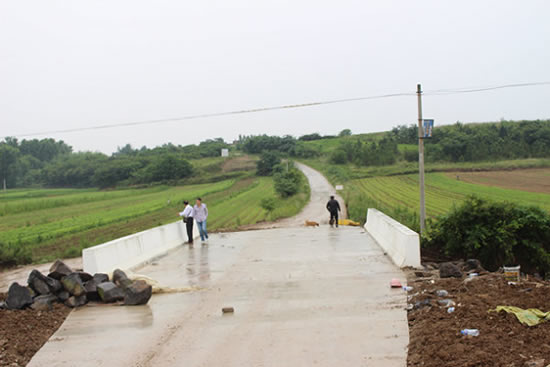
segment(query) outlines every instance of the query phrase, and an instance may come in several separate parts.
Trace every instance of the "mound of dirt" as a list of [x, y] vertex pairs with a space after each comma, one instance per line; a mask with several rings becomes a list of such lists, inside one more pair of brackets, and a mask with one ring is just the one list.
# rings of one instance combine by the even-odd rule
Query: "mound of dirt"
[[[36, 311], [31, 309], [19, 310], [8, 310], [0, 309], [0, 367], [11, 366], [24, 366], [30, 361], [33, 356], [61, 325], [71, 310], [62, 304], [55, 304], [53, 310], [49, 311]], [[0, 301], [5, 300], [6, 294], [0, 292]]]
[[[533, 327], [523, 326], [513, 314], [489, 312], [500, 305], [524, 308], [536, 308], [546, 311], [550, 310], [550, 282], [526, 281], [510, 286], [501, 274], [493, 273], [473, 278], [468, 281], [461, 279], [417, 279], [412, 272], [408, 283], [414, 287], [409, 293], [409, 303], [418, 307], [408, 312], [410, 335], [408, 366], [438, 367], [495, 366], [520, 367], [526, 366], [536, 361], [543, 366], [550, 364], [550, 321]], [[448, 313], [446, 308], [438, 304], [438, 300], [450, 299], [456, 303], [454, 312]], [[460, 332], [464, 328], [479, 329], [480, 336], [462, 336]], [[444, 289], [450, 294], [446, 297], [438, 297], [435, 291]], [[430, 299], [431, 306], [422, 306], [420, 302]]]

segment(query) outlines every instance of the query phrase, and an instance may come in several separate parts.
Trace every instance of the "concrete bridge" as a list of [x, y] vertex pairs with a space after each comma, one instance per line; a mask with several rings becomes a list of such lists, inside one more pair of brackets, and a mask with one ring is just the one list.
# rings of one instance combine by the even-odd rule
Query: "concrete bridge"
[[[322, 175], [308, 167], [300, 165], [312, 185], [312, 201], [297, 217], [266, 226], [276, 228], [212, 235], [208, 245], [181, 246], [181, 242], [165, 256], [136, 270], [170, 287], [197, 286], [201, 291], [154, 295], [148, 305], [135, 307], [89, 306], [73, 311], [60, 328], [29, 363], [28, 367], [55, 366], [156, 366], [402, 366], [406, 366], [408, 328], [406, 310], [406, 292], [389, 288], [391, 278], [405, 279], [404, 275], [387, 254], [396, 251], [400, 254], [399, 249], [383, 248], [365, 229], [349, 227], [329, 228], [325, 203], [334, 190]], [[305, 228], [302, 224], [305, 219], [321, 222], [321, 227]], [[227, 306], [234, 307], [235, 313], [222, 315], [221, 308]], [[384, 237], [384, 230], [375, 236]]]

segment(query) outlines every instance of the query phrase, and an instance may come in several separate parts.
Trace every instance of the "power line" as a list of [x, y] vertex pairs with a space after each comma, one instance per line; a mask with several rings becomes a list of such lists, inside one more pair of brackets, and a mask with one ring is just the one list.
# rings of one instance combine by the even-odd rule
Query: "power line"
[[441, 89], [423, 93], [425, 95], [447, 95], [465, 93], [470, 93], [486, 91], [502, 89], [511, 88], [515, 88], [533, 86], [537, 86], [550, 85], [550, 82], [534, 82], [530, 83], [520, 83], [501, 85], [489, 87], [468, 88], [446, 89]]
[[78, 128], [44, 131], [44, 132], [21, 134], [16, 135], [13, 137], [24, 137], [62, 133], [78, 132], [85, 131], [105, 129], [120, 127], [154, 124], [169, 122], [215, 117], [253, 113], [268, 111], [299, 108], [347, 102], [374, 99], [388, 98], [402, 96], [414, 95], [416, 93], [393, 93], [395, 94], [390, 94], [374, 96], [350, 98], [333, 100], [322, 101], [288, 105], [275, 106], [241, 110], [193, 115], [171, 118], [151, 120], [138, 121], [122, 123], [118, 123]]
[[[255, 113], [278, 110], [292, 109], [332, 104], [369, 100], [391, 98], [407, 96], [416, 96], [415, 92], [396, 93], [361, 97], [348, 98], [286, 105], [273, 106], [239, 110], [222, 112], [190, 115], [179, 117], [139, 121], [120, 123], [116, 123], [86, 127], [45, 131], [41, 132], [12, 135], [14, 137], [27, 137], [65, 133], [78, 132], [133, 126], [146, 125], [206, 118]], [[443, 89], [422, 92], [424, 95], [429, 96], [448, 95], [466, 93], [471, 93], [510, 88], [550, 85], [549, 81], [539, 82], [508, 84], [488, 87]]]

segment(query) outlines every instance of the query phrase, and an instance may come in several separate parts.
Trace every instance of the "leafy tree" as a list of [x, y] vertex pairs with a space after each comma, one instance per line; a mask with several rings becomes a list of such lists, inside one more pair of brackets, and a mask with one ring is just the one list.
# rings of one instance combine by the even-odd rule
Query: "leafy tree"
[[300, 141], [299, 140], [291, 153], [291, 155], [295, 157], [306, 158], [312, 158], [316, 157], [320, 155], [320, 152], [316, 149]]
[[0, 188], [4, 187], [3, 186], [3, 182], [6, 182], [7, 186], [11, 187], [15, 186], [16, 174], [16, 163], [19, 152], [17, 148], [7, 143], [0, 143]]
[[331, 153], [330, 157], [330, 161], [335, 164], [345, 164], [348, 160], [348, 158], [346, 152], [342, 149], [336, 149]]
[[292, 165], [291, 165], [288, 170], [284, 169], [279, 169], [274, 175], [274, 187], [276, 192], [283, 198], [293, 196], [299, 192], [302, 181], [302, 177], [299, 171]]
[[122, 157], [120, 158], [112, 158], [101, 165], [95, 170], [92, 182], [94, 186], [97, 186], [101, 188], [109, 187], [113, 187], [132, 178], [137, 171], [144, 166], [143, 162], [137, 159], [133, 159], [130, 157]]
[[42, 171], [42, 179], [46, 186], [55, 187], [93, 187], [93, 179], [96, 169], [101, 165], [107, 162], [108, 157], [102, 153], [80, 152], [65, 156], [61, 156], [46, 165]]
[[43, 162], [48, 162], [52, 160], [59, 155], [68, 154], [72, 152], [72, 147], [66, 144], [62, 141], [56, 141], [53, 139], [49, 138], [40, 140], [36, 139], [30, 140], [24, 140], [20, 143], [19, 148], [22, 155], [29, 155]]
[[309, 134], [301, 136], [298, 140], [303, 141], [309, 141], [318, 140], [322, 139], [322, 136], [320, 134], [316, 133], [311, 133], [313, 134]]
[[269, 151], [265, 151], [267, 152], [262, 153], [260, 159], [257, 163], [257, 175], [264, 176], [269, 176], [273, 174], [273, 170], [275, 166], [279, 164], [282, 161], [276, 153]]
[[149, 168], [151, 171], [151, 177], [153, 181], [174, 180], [191, 176], [193, 169], [191, 164], [183, 158], [172, 154], [166, 154], [153, 161]]
[[349, 129], [344, 129], [337, 135], [340, 137], [350, 136], [352, 135], [352, 131]]

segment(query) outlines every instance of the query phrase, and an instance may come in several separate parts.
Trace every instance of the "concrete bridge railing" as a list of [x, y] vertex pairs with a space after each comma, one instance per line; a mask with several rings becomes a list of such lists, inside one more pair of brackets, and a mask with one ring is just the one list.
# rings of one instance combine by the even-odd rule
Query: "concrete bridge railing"
[[[160, 226], [124, 237], [113, 240], [103, 244], [84, 249], [82, 253], [84, 271], [92, 274], [100, 272], [105, 273], [111, 272], [117, 268], [124, 269], [132, 269], [144, 264], [154, 259], [183, 244], [187, 239], [185, 224], [181, 221]], [[198, 236], [198, 232], [196, 222], [193, 228], [193, 233], [195, 240]]]
[[420, 239], [418, 234], [402, 224], [391, 218], [385, 214], [375, 209], [369, 208], [365, 228], [391, 258], [394, 263], [400, 267], [406, 267], [408, 266], [416, 268], [421, 267], [420, 248]]

